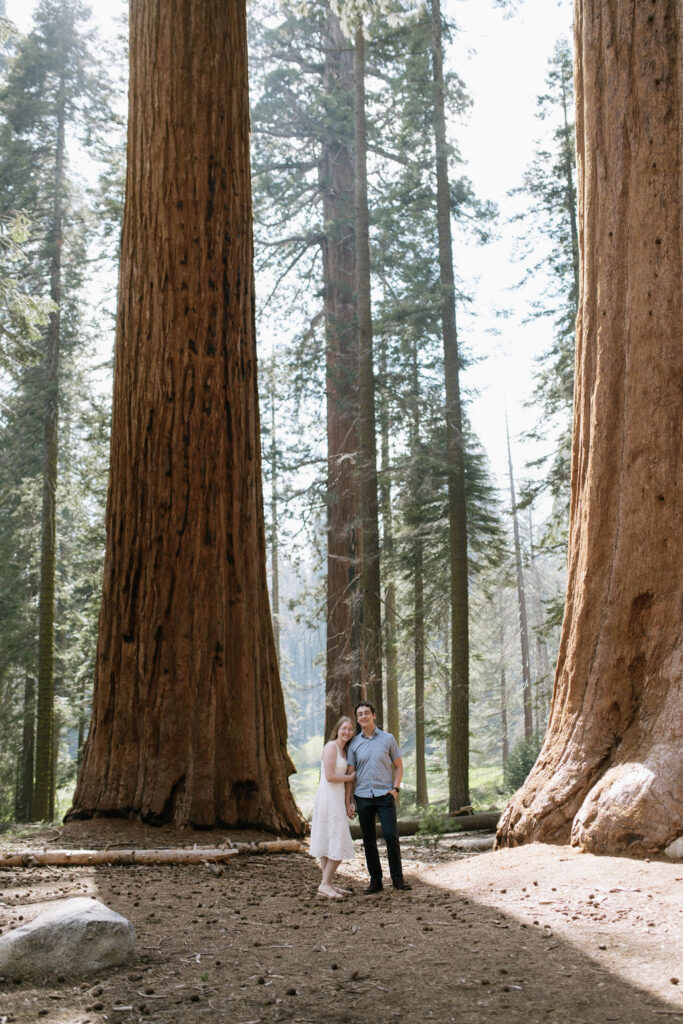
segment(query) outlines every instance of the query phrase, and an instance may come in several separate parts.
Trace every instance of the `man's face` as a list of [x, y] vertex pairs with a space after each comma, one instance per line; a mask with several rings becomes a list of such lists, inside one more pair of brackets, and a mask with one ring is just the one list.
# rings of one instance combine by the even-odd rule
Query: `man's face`
[[357, 720], [362, 729], [367, 732], [372, 732], [375, 726], [376, 716], [367, 706], [360, 706], [357, 711]]

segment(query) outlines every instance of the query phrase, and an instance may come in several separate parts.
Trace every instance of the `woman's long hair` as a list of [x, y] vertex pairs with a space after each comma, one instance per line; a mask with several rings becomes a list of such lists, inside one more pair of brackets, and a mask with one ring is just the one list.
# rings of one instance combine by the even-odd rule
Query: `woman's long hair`
[[[326, 742], [336, 740], [340, 727], [344, 722], [348, 722], [354, 730], [355, 735], [355, 727], [352, 719], [348, 716], [341, 716], [332, 729]], [[345, 746], [344, 749], [345, 751], [350, 739]]]

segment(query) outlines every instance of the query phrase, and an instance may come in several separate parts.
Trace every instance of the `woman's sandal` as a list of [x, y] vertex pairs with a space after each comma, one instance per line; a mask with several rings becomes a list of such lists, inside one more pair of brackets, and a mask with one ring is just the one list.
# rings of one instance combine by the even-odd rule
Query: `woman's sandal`
[[337, 891], [331, 892], [327, 892], [320, 887], [319, 887], [317, 891], [319, 895], [324, 896], [329, 899], [343, 899], [343, 895]]

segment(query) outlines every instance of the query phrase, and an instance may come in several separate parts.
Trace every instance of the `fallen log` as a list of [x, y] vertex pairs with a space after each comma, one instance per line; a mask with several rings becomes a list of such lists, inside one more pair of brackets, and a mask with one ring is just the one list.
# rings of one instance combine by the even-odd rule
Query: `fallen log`
[[135, 864], [198, 863], [209, 861], [225, 861], [239, 855], [239, 850], [233, 849], [196, 848], [192, 849], [142, 849], [100, 850], [26, 850], [16, 853], [0, 855], [0, 867], [47, 865], [51, 866], [70, 865], [77, 866]]
[[236, 842], [231, 844], [231, 848], [236, 849], [241, 853], [248, 854], [302, 852], [307, 852], [307, 845], [296, 839], [286, 839], [288, 840], [267, 841], [251, 843], [241, 842]]
[[[448, 825], [449, 832], [462, 831], [495, 831], [501, 812], [489, 812], [480, 814], [464, 815], [455, 815], [449, 816]], [[398, 824], [399, 836], [409, 836], [414, 835], [418, 832], [421, 820], [418, 816], [409, 818], [398, 818]], [[358, 839], [362, 837], [360, 826], [356, 823], [351, 823], [351, 834], [354, 839]], [[381, 837], [381, 830], [378, 822], [377, 827], [377, 835]]]
[[227, 861], [241, 854], [251, 854], [305, 852], [306, 848], [299, 840], [281, 840], [272, 842], [236, 843], [231, 846], [163, 849], [46, 850], [25, 850], [7, 854], [0, 854], [0, 867], [64, 866], [123, 865], [191, 864]]

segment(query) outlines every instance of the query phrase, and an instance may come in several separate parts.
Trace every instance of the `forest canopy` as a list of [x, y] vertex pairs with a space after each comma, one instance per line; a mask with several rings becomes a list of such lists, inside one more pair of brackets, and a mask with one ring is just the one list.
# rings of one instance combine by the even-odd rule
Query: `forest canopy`
[[[296, 832], [303, 827], [286, 779], [298, 765], [291, 789], [305, 814], [322, 735], [363, 696], [375, 701], [379, 721], [398, 738], [407, 763], [404, 808], [498, 809], [526, 777], [546, 739], [538, 766], [552, 763], [548, 726], [564, 605], [566, 554], [582, 550], [577, 444], [575, 364], [584, 389], [590, 376], [573, 327], [582, 314], [581, 186], [576, 123], [570, 12], [536, 64], [535, 125], [495, 195], [468, 166], [479, 97], [468, 81], [467, 34], [495, 23], [502, 36], [515, 23], [497, 3], [478, 16], [447, 3], [254, 0], [248, 7], [248, 47], [242, 4], [228, 15], [212, 3], [174, 32], [141, 0], [131, 4], [129, 106], [125, 115], [126, 50], [123, 27], [73, 0], [40, 0], [22, 30], [4, 19], [0, 76], [0, 631], [0, 820], [51, 820], [66, 810], [79, 777], [72, 814], [125, 813], [195, 825], [254, 823]], [[506, 398], [516, 352], [536, 351], [521, 394]], [[207, 45], [218, 55], [210, 74], [197, 55]], [[571, 575], [565, 641], [578, 599]], [[507, 288], [475, 273], [488, 261]], [[150, 45], [159, 52], [151, 74], [144, 55]], [[112, 341], [117, 321], [112, 420]], [[580, 137], [579, 158], [596, 142]]]

